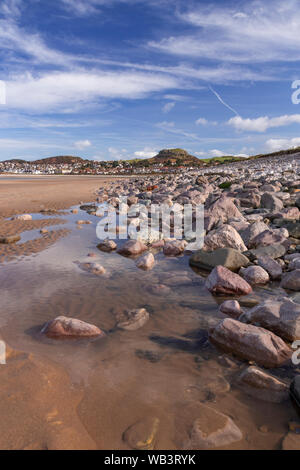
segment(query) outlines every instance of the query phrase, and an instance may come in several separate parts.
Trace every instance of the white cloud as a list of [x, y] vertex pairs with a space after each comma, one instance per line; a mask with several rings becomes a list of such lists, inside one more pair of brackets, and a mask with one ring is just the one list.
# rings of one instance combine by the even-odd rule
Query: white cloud
[[167, 53], [178, 55], [234, 62], [243, 62], [248, 63], [274, 61], [295, 61], [300, 59], [300, 13], [298, 0], [288, 0], [284, 3], [280, 0], [272, 0], [272, 6], [267, 2], [260, 0], [252, 0], [243, 4], [241, 8], [231, 7], [227, 5], [219, 7], [213, 3], [209, 6], [203, 5], [180, 15], [182, 20], [197, 28], [194, 34], [167, 37], [159, 41], [150, 41], [149, 46]]
[[162, 109], [163, 113], [167, 114], [168, 113], [175, 107], [175, 103], [173, 102], [169, 102], [164, 105]]
[[119, 149], [114, 147], [110, 147], [108, 148], [109, 156], [108, 160], [112, 159], [113, 160], [122, 160], [127, 159], [128, 155], [127, 154], [127, 150], [125, 149]]
[[134, 155], [138, 158], [151, 158], [155, 156], [158, 152], [154, 149], [149, 147], [145, 147], [142, 151], [138, 151], [134, 152]]
[[246, 119], [239, 116], [232, 118], [227, 123], [232, 126], [237, 130], [257, 132], [264, 132], [270, 128], [282, 127], [291, 124], [296, 123], [300, 124], [300, 114], [295, 114], [293, 115], [285, 115], [274, 118], [270, 118], [266, 116], [261, 117], [253, 119], [246, 118]]
[[82, 140], [75, 142], [74, 145], [77, 149], [82, 150], [83, 150], [91, 146], [92, 145], [90, 141], [88, 140]]
[[59, 72], [44, 74], [35, 77], [31, 75], [18, 76], [6, 82], [7, 96], [7, 108], [33, 110], [38, 112], [69, 109], [72, 111], [76, 105], [78, 107], [88, 104], [99, 105], [99, 100], [108, 98], [113, 99], [124, 98], [131, 99], [144, 98], [149, 94], [154, 92], [163, 91], [169, 88], [173, 88], [178, 85], [175, 79], [164, 75], [154, 74], [147, 74], [139, 72], [111, 72], [94, 70], [96, 71], [85, 72], [81, 71], [75, 72]]
[[281, 150], [285, 150], [291, 148], [295, 148], [299, 146], [300, 146], [300, 137], [295, 137], [297, 138], [285, 139], [269, 139], [266, 143], [266, 147], [268, 151], [275, 152]]

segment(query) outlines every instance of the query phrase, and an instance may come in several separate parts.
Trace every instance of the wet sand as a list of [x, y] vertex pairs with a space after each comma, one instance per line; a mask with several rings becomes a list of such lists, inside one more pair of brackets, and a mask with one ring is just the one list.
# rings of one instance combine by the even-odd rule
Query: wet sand
[[7, 176], [0, 175], [0, 217], [7, 217], [16, 214], [21, 214], [25, 212], [37, 212], [43, 209], [66, 209], [73, 205], [83, 202], [95, 201], [95, 193], [99, 188], [104, 186], [115, 178], [102, 176], [38, 176]]

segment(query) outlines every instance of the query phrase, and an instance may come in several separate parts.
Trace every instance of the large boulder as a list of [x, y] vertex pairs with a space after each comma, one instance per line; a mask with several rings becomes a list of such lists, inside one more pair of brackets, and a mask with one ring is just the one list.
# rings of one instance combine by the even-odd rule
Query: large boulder
[[240, 276], [234, 273], [226, 268], [222, 266], [216, 266], [213, 270], [208, 277], [205, 284], [206, 288], [213, 294], [231, 295], [246, 295], [252, 292], [251, 286]]
[[222, 248], [211, 252], [206, 252], [203, 250], [199, 250], [191, 256], [189, 261], [191, 266], [197, 267], [197, 268], [210, 271], [216, 266], [221, 265], [232, 271], [238, 271], [242, 267], [246, 267], [249, 263], [248, 258], [238, 251], [234, 249], [230, 248]]
[[292, 271], [284, 274], [282, 278], [281, 285], [284, 288], [290, 290], [300, 291], [300, 269], [296, 269]]
[[279, 301], [268, 299], [256, 306], [245, 314], [245, 319], [251, 323], [256, 324], [272, 331], [276, 334], [288, 341], [293, 341], [300, 338], [300, 305], [287, 298], [285, 300]]
[[204, 251], [212, 251], [216, 249], [223, 248], [232, 248], [242, 252], [248, 250], [244, 243], [240, 235], [232, 226], [225, 224], [219, 228], [210, 232], [204, 239]]
[[237, 380], [237, 384], [244, 392], [253, 397], [261, 400], [273, 403], [281, 403], [289, 398], [289, 388], [287, 384], [259, 368], [254, 366], [249, 366], [240, 375]]
[[104, 332], [94, 325], [85, 322], [78, 319], [71, 318], [63, 316], [59, 316], [45, 324], [41, 331], [41, 333], [49, 337], [59, 338], [68, 337], [90, 337], [105, 336]]
[[271, 245], [257, 248], [258, 249], [252, 249], [245, 253], [249, 258], [250, 259], [256, 259], [263, 256], [268, 256], [274, 259], [280, 258], [285, 255], [286, 251], [286, 249], [284, 245], [280, 244], [273, 244], [275, 245]]
[[222, 321], [214, 328], [210, 330], [210, 338], [211, 342], [222, 349], [226, 352], [231, 353], [242, 359], [256, 362], [257, 364], [267, 368], [272, 368], [279, 367], [288, 362], [291, 358], [292, 353], [290, 348], [285, 344], [283, 340], [268, 330], [255, 326], [245, 324], [231, 318], [227, 318]]

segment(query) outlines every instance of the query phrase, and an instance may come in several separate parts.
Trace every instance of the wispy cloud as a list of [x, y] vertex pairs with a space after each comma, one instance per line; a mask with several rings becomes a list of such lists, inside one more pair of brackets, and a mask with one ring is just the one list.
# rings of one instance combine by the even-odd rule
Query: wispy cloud
[[222, 104], [231, 111], [238, 116], [239, 116], [238, 112], [222, 99], [222, 98], [210, 85], [209, 88], [212, 92], [217, 98], [221, 103]]
[[288, 0], [283, 3], [281, 0], [274, 0], [271, 5], [261, 0], [253, 0], [249, 2], [238, 3], [235, 7], [225, 5], [220, 7], [215, 4], [205, 5], [191, 9], [187, 12], [179, 15], [180, 19], [195, 28], [194, 33], [185, 35], [171, 36], [158, 41], [150, 41], [149, 46], [170, 54], [234, 62], [243, 62], [248, 63], [274, 61], [294, 61], [300, 59], [300, 38], [299, 34], [300, 22], [299, 0]]
[[91, 142], [88, 140], [79, 140], [74, 143], [75, 148], [80, 149], [78, 150], [83, 150], [87, 148], [92, 146]]
[[164, 105], [162, 109], [163, 113], [167, 114], [168, 113], [175, 107], [175, 103], [173, 102], [169, 102]]

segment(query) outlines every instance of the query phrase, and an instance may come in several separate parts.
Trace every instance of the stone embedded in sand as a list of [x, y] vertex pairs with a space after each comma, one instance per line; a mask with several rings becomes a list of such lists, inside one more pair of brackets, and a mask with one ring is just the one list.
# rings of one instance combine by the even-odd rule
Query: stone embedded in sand
[[45, 324], [41, 331], [41, 333], [49, 337], [90, 337], [103, 336], [106, 334], [94, 325], [85, 322], [78, 319], [71, 318], [63, 316], [60, 316], [50, 321]]
[[202, 250], [199, 250], [193, 254], [190, 258], [190, 265], [202, 269], [211, 271], [214, 268], [219, 265], [221, 265], [232, 271], [238, 271], [242, 267], [246, 267], [249, 263], [248, 258], [238, 251], [234, 249], [230, 248], [222, 248], [211, 252], [206, 252]]
[[12, 235], [8, 236], [0, 237], [0, 243], [5, 244], [12, 244], [17, 242], [22, 238], [18, 235]]
[[250, 266], [246, 268], [241, 268], [240, 272], [239, 273], [247, 282], [253, 285], [263, 285], [269, 282], [270, 279], [268, 274], [267, 271], [260, 266]]
[[202, 450], [220, 448], [240, 441], [243, 437], [242, 433], [232, 420], [232, 419], [208, 406], [203, 405], [199, 405], [199, 416], [195, 420], [192, 427], [190, 440], [185, 445], [186, 448], [191, 449], [197, 449]]
[[213, 294], [236, 295], [246, 295], [252, 292], [251, 286], [240, 276], [234, 273], [226, 268], [222, 266], [216, 266], [213, 270], [208, 277], [205, 284], [206, 288]]
[[23, 215], [19, 215], [12, 217], [11, 221], [12, 220], [32, 221], [30, 220], [32, 220], [32, 216], [29, 214], [21, 214]]
[[210, 338], [211, 342], [225, 351], [225, 352], [232, 353], [238, 357], [250, 361], [254, 361], [259, 365], [269, 368], [279, 367], [288, 362], [291, 358], [292, 352], [290, 348], [285, 344], [283, 340], [271, 332], [265, 329], [251, 325], [247, 325], [234, 319], [226, 318], [210, 331]]
[[137, 330], [145, 325], [149, 319], [149, 315], [148, 311], [144, 308], [139, 308], [141, 309], [129, 310], [131, 311], [126, 311], [121, 315], [119, 316], [117, 326], [119, 328], [128, 331], [133, 331]]
[[284, 289], [299, 291], [300, 291], [300, 269], [297, 269], [290, 272], [284, 274], [282, 278], [281, 285]]
[[299, 451], [300, 447], [300, 435], [292, 432], [289, 432], [284, 438], [282, 442], [282, 450], [292, 450]]
[[281, 380], [254, 366], [250, 366], [245, 369], [237, 379], [237, 385], [250, 396], [265, 401], [273, 403], [281, 403], [289, 398], [289, 388], [287, 384]]
[[117, 245], [113, 240], [105, 239], [97, 245], [97, 248], [101, 251], [105, 252], [109, 252], [114, 251], [117, 247]]
[[234, 300], [227, 300], [220, 305], [219, 310], [221, 313], [229, 316], [236, 319], [239, 318], [239, 317], [243, 312], [238, 301]]
[[118, 251], [118, 253], [124, 255], [131, 256], [138, 255], [147, 250], [147, 246], [143, 243], [141, 241], [135, 240], [128, 240]]
[[154, 295], [166, 295], [170, 293], [171, 291], [170, 287], [163, 284], [154, 284], [149, 287], [149, 291]]
[[269, 275], [272, 280], [277, 280], [281, 278], [282, 274], [282, 269], [281, 265], [272, 258], [268, 256], [261, 256], [257, 258], [258, 265], [260, 266], [267, 271]]
[[155, 263], [155, 261], [154, 257], [152, 253], [146, 253], [146, 254], [139, 258], [136, 262], [136, 266], [141, 269], [146, 270], [151, 270], [153, 267]]
[[156, 440], [159, 427], [160, 420], [155, 417], [148, 417], [139, 421], [131, 426], [125, 431], [123, 435], [123, 439], [132, 449], [143, 450], [153, 450], [155, 446], [155, 442]]
[[223, 248], [232, 248], [242, 252], [248, 250], [238, 232], [231, 226], [226, 224], [215, 230], [210, 231], [204, 239], [204, 251], [212, 251], [216, 249]]
[[42, 234], [46, 234], [49, 233], [47, 229], [44, 228], [40, 230], [41, 235]]
[[87, 225], [92, 223], [91, 221], [87, 220], [79, 220], [75, 223], [77, 223], [77, 225]]
[[300, 305], [287, 298], [281, 301], [277, 301], [270, 299], [264, 301], [249, 311], [245, 315], [245, 320], [253, 324], [256, 324], [273, 332], [287, 341], [293, 341], [300, 338]]
[[94, 262], [90, 262], [88, 263], [80, 263], [79, 266], [84, 270], [96, 275], [102, 275], [106, 273], [106, 271], [104, 267], [98, 263]]

